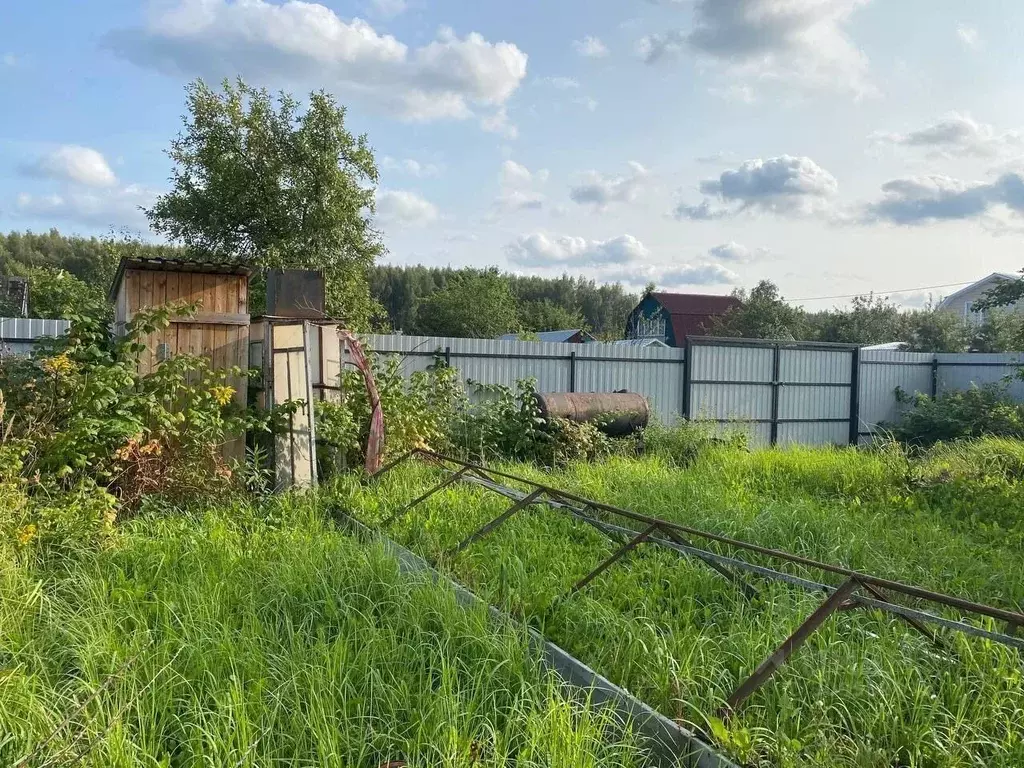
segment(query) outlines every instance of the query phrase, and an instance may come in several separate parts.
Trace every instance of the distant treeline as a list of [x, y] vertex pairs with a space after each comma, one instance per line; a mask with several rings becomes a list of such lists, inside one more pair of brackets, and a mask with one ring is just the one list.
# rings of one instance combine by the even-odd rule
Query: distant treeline
[[[627, 316], [640, 298], [618, 284], [602, 285], [592, 280], [566, 275], [556, 278], [511, 275], [495, 269], [375, 265], [368, 276], [372, 296], [377, 305], [371, 327], [355, 330], [400, 331], [406, 334], [488, 338], [512, 331], [525, 333], [581, 327], [604, 339], [621, 338]], [[883, 297], [865, 296], [853, 300], [848, 307], [810, 313], [787, 302], [772, 282], [762, 281], [750, 291], [737, 291], [745, 304], [714, 323], [709, 330], [714, 335], [867, 344], [900, 341], [919, 351], [1007, 351], [1024, 349], [1024, 314], [990, 309], [983, 317], [967, 318], [929, 308], [907, 311]], [[53, 229], [46, 234], [14, 233], [0, 236], [0, 274], [28, 277], [30, 284], [30, 316], [60, 317], [68, 306], [105, 296], [120, 257], [187, 257], [187, 251], [173, 246], [66, 236]]]

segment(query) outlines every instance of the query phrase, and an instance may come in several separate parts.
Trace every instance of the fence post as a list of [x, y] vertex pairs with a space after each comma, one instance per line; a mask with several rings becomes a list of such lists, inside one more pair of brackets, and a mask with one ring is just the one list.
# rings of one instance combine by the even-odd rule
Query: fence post
[[692, 347], [689, 336], [686, 336], [684, 343], [683, 378], [682, 385], [682, 416], [684, 420], [690, 420], [691, 416], [691, 389], [692, 367]]
[[450, 346], [446, 346], [444, 352], [444, 358], [446, 367], [451, 367], [451, 350]]
[[773, 446], [777, 445], [778, 439], [779, 416], [781, 348], [777, 342], [773, 347], [772, 393], [771, 402], [770, 445]]
[[937, 398], [938, 390], [938, 376], [939, 362], [936, 354], [931, 362], [931, 397], [933, 400]]
[[859, 429], [860, 393], [859, 389], [860, 369], [860, 348], [856, 347], [852, 352], [851, 361], [850, 415], [849, 434], [849, 445], [859, 446]]
[[575, 351], [571, 351], [569, 357], [569, 393], [576, 393], [576, 368], [577, 356]]

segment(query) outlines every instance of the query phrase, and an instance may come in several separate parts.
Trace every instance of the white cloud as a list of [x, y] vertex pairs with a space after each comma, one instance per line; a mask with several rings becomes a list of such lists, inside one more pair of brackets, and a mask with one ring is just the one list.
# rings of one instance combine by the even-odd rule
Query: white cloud
[[745, 161], [738, 169], [724, 171], [718, 178], [701, 181], [700, 192], [712, 198], [716, 198], [725, 204], [724, 208], [713, 209], [708, 198], [698, 205], [679, 204], [672, 214], [678, 219], [709, 220], [734, 215], [744, 211], [772, 213], [786, 215], [807, 215], [831, 212], [831, 199], [838, 191], [838, 183], [832, 175], [809, 158], [784, 155], [774, 158]]
[[708, 93], [727, 102], [745, 104], [747, 105], [755, 103], [757, 100], [754, 90], [750, 85], [741, 83], [733, 83], [720, 87], [716, 86], [708, 88]]
[[970, 49], [975, 49], [981, 46], [981, 40], [979, 32], [976, 27], [964, 24], [959, 24], [956, 29], [957, 35], [963, 45]]
[[423, 163], [417, 160], [411, 158], [399, 159], [389, 156], [385, 156], [381, 162], [381, 168], [385, 170], [390, 170], [405, 173], [411, 176], [420, 178], [436, 176], [441, 173], [441, 166], [431, 163]]
[[439, 211], [435, 205], [413, 192], [405, 190], [377, 190], [376, 197], [377, 218], [384, 226], [403, 227], [419, 227], [428, 225], [436, 221], [439, 217]]
[[602, 210], [614, 203], [632, 203], [639, 193], [648, 174], [647, 170], [639, 163], [630, 161], [628, 174], [621, 176], [603, 174], [595, 170], [587, 171], [582, 177], [580, 183], [570, 188], [570, 198], [579, 205], [593, 205], [597, 210]]
[[257, 0], [173, 0], [155, 7], [144, 27], [117, 30], [104, 37], [104, 44], [115, 53], [139, 65], [175, 75], [199, 75], [214, 80], [239, 75], [257, 83], [278, 86], [325, 87], [346, 98], [360, 98], [385, 111], [409, 120], [468, 119], [478, 107], [500, 107], [512, 96], [527, 75], [527, 55], [511, 42], [491, 43], [475, 32], [460, 38], [450, 29], [442, 28], [433, 42], [413, 49], [390, 35], [378, 33], [369, 23], [359, 19], [345, 22], [323, 4], [293, 0], [280, 4]]
[[493, 113], [485, 116], [481, 119], [480, 124], [482, 129], [488, 132], [497, 134], [512, 141], [518, 137], [518, 128], [510, 120], [506, 109], [503, 105]]
[[534, 173], [524, 166], [512, 160], [506, 160], [502, 165], [499, 178], [500, 186], [500, 193], [495, 206], [502, 212], [511, 212], [521, 210], [538, 210], [544, 207], [546, 196], [537, 188], [547, 182], [549, 173], [545, 168]]
[[846, 25], [855, 10], [870, 0], [697, 0], [694, 7], [695, 23], [690, 30], [669, 30], [648, 35], [640, 40], [637, 47], [638, 54], [649, 64], [677, 57], [686, 52], [693, 52], [724, 67], [729, 74], [848, 89], [862, 95], [873, 90], [867, 81], [867, 58], [852, 42], [846, 33]]
[[406, 0], [372, 0], [372, 7], [381, 15], [390, 18], [404, 13], [408, 9], [408, 4]]
[[1016, 131], [996, 132], [992, 125], [977, 122], [966, 114], [954, 112], [923, 128], [905, 133], [892, 133], [878, 132], [869, 137], [873, 143], [915, 149], [926, 149], [940, 156], [952, 157], [957, 156], [995, 157], [1003, 155], [1019, 153], [1024, 146], [1024, 134]]
[[622, 282], [630, 285], [639, 286], [652, 282], [661, 288], [679, 288], [687, 286], [729, 285], [736, 284], [739, 280], [739, 276], [731, 270], [717, 263], [702, 263], [694, 265], [689, 264], [669, 265], [635, 265], [627, 269], [610, 269], [602, 272], [600, 278], [605, 281], [614, 282]]
[[968, 182], [941, 175], [923, 176], [892, 180], [882, 186], [883, 198], [865, 207], [864, 223], [884, 222], [910, 226], [952, 220], [982, 219], [1001, 208], [1019, 216], [1024, 215], [1024, 175], [1017, 173], [1006, 173], [993, 182]]
[[598, 101], [591, 97], [578, 97], [573, 100], [575, 104], [579, 105], [591, 112], [595, 112], [599, 105]]
[[549, 235], [542, 232], [521, 236], [506, 246], [505, 251], [510, 263], [517, 266], [530, 267], [586, 267], [628, 264], [649, 258], [649, 251], [638, 239], [628, 234], [602, 241], [563, 235]]
[[70, 189], [61, 193], [45, 195], [21, 194], [16, 198], [15, 210], [20, 216], [55, 221], [65, 221], [97, 228], [116, 228], [127, 227], [143, 231], [148, 229], [148, 223], [141, 209], [152, 205], [157, 195], [157, 191], [137, 185], [130, 185], [122, 187], [101, 189]]
[[10, 67], [16, 67], [19, 62], [17, 57], [15, 54], [8, 52], [3, 55], [2, 59], [3, 65]]
[[541, 78], [539, 82], [549, 85], [559, 90], [567, 90], [578, 89], [580, 86], [579, 82], [572, 78], [560, 76], [549, 77]]
[[609, 50], [603, 41], [596, 37], [589, 35], [580, 40], [573, 41], [572, 46], [576, 53], [581, 56], [589, 58], [602, 58], [608, 56]]
[[110, 187], [117, 184], [117, 178], [104, 156], [95, 149], [76, 145], [63, 145], [21, 169], [24, 173], [92, 187]]
[[763, 248], [751, 249], [734, 241], [711, 247], [707, 253], [711, 258], [717, 261], [737, 264], [748, 263], [762, 258], [768, 255], [769, 251]]

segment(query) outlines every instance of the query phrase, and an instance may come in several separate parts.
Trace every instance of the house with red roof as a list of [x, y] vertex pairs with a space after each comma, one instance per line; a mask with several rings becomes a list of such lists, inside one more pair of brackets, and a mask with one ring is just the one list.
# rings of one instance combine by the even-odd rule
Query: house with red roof
[[721, 316], [731, 309], [741, 305], [741, 300], [733, 296], [652, 292], [645, 295], [627, 318], [626, 339], [657, 339], [672, 347], [684, 346], [686, 336], [710, 335], [713, 318]]

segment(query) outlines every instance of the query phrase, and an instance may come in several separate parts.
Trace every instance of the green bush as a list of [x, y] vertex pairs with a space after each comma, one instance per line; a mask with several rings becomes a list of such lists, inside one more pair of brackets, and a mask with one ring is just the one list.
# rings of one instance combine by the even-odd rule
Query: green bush
[[[1024, 405], [1009, 400], [1006, 384], [989, 384], [982, 386], [972, 386], [969, 390], [944, 393], [933, 399], [920, 393], [912, 399], [913, 405], [897, 424], [889, 426], [893, 438], [905, 444], [927, 446], [956, 439], [989, 436], [1024, 438]], [[897, 389], [897, 398], [904, 401], [909, 398]]]
[[710, 448], [718, 446], [730, 446], [746, 450], [748, 439], [744, 433], [736, 431], [723, 435], [718, 433], [713, 422], [697, 420], [693, 421], [682, 421], [671, 427], [653, 421], [642, 433], [642, 443], [644, 452], [658, 456], [678, 467], [688, 467]]

